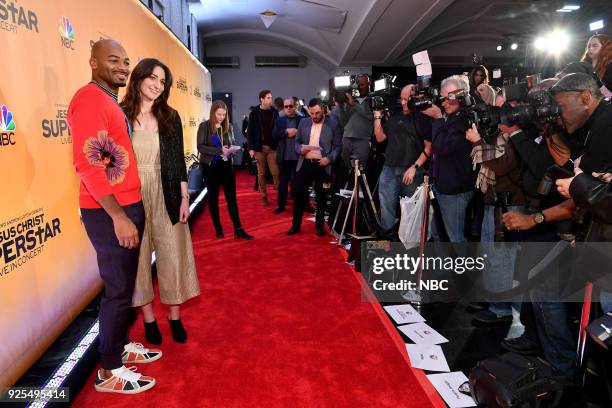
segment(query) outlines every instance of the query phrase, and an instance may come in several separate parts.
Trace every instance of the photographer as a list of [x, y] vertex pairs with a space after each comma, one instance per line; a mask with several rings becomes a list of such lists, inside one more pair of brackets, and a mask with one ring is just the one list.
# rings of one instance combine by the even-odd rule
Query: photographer
[[373, 129], [373, 117], [367, 97], [369, 93], [370, 83], [368, 76], [360, 73], [355, 79], [358, 87], [359, 96], [356, 100], [350, 93], [346, 93], [346, 101], [338, 104], [338, 115], [344, 131], [342, 142], [342, 158], [347, 168], [350, 168], [350, 160], [352, 157], [358, 159], [365, 169], [368, 160]]
[[462, 76], [454, 75], [442, 81], [440, 94], [444, 98], [442, 104], [444, 115], [438, 106], [433, 105], [422, 113], [434, 119], [432, 126], [433, 179], [433, 189], [441, 210], [441, 214], [450, 242], [465, 242], [464, 230], [466, 210], [474, 194], [474, 183], [475, 179], [470, 156], [472, 147], [470, 142], [466, 140], [465, 135], [468, 124], [466, 115], [461, 111], [463, 102], [454, 95], [469, 91], [469, 86]]
[[[602, 101], [601, 94], [595, 81], [589, 74], [568, 74], [550, 89], [561, 111], [561, 117], [571, 140], [584, 140], [584, 148], [580, 166], [582, 170], [591, 172], [606, 168], [612, 156], [612, 139], [610, 135], [612, 117], [608, 103]], [[528, 334], [535, 327], [546, 359], [564, 374], [571, 376], [575, 367], [574, 339], [568, 325], [566, 305], [559, 302], [532, 302], [535, 325], [525, 324], [523, 312], [521, 318], [526, 327], [526, 334], [519, 339], [502, 342], [503, 347], [516, 351], [517, 348], [524, 350], [527, 343]], [[571, 218], [575, 208], [571, 199], [559, 203], [551, 193], [539, 202], [538, 211], [526, 214], [515, 212], [504, 214], [504, 223], [509, 230], [519, 230], [528, 241], [552, 242], [557, 239], [554, 226], [559, 222]], [[553, 162], [551, 154], [546, 161], [540, 154], [545, 151], [545, 146], [535, 147], [529, 139], [523, 136], [517, 139], [515, 135], [511, 140], [527, 166], [537, 167], [541, 172], [543, 167], [548, 168]], [[539, 287], [537, 292], [532, 291], [532, 296], [547, 292], [555, 283], [551, 278]], [[533, 195], [532, 183], [523, 182], [527, 194], [537, 202], [537, 195]], [[546, 170], [539, 174], [534, 170], [535, 176], [543, 176]], [[557, 278], [562, 278], [558, 271], [550, 271], [558, 275]], [[530, 151], [532, 155], [530, 159], [526, 156]], [[540, 155], [535, 156], [539, 149]]]
[[[486, 259], [488, 268], [483, 276], [483, 284], [485, 289], [490, 291], [499, 292], [512, 288], [515, 263], [517, 252], [516, 246], [510, 245], [497, 246], [492, 243], [499, 241], [512, 241], [512, 236], [503, 230], [502, 217], [503, 213], [510, 211], [520, 211], [525, 207], [526, 198], [521, 185], [521, 168], [522, 164], [509, 140], [511, 136], [521, 131], [519, 126], [507, 126], [500, 123], [498, 127], [500, 132], [489, 140], [483, 139], [474, 124], [466, 133], [466, 139], [474, 144], [471, 155], [474, 166], [480, 164], [480, 170], [477, 177], [476, 185], [484, 195], [484, 212], [481, 233], [481, 247], [485, 253], [494, 254]], [[489, 302], [488, 308], [480, 311], [473, 316], [475, 320], [486, 324], [508, 321], [512, 321], [512, 307], [520, 311], [520, 304], [514, 305], [509, 301], [504, 302]]]
[[[612, 104], [609, 99], [604, 99], [595, 80], [589, 75], [576, 73], [567, 75], [560, 80], [551, 90], [560, 108], [563, 121], [571, 137], [584, 140], [584, 150], [579, 162], [579, 169], [577, 173], [585, 172], [572, 179], [569, 191], [577, 204], [588, 211], [592, 217], [584, 241], [597, 241], [610, 242], [612, 238], [609, 221], [609, 205], [606, 209], [605, 204], [609, 202], [609, 187], [590, 179], [589, 174], [608, 173], [612, 163]], [[594, 281], [603, 278], [594, 271], [584, 267], [585, 277]], [[601, 282], [607, 291], [612, 291], [608, 273]], [[564, 185], [563, 180], [559, 184]]]
[[394, 113], [382, 126], [382, 111], [374, 111], [374, 132], [377, 142], [381, 143], [388, 140], [385, 161], [379, 180], [379, 196], [381, 207], [381, 218], [383, 228], [389, 230], [395, 226], [397, 210], [400, 196], [412, 196], [417, 188], [423, 181], [423, 166], [431, 154], [431, 119], [419, 112], [411, 112], [408, 105], [414, 85], [406, 85], [400, 93], [402, 112]]
[[[605, 172], [612, 162], [612, 103], [608, 100], [603, 98], [595, 80], [590, 75], [581, 73], [573, 73], [565, 76], [554, 85], [550, 90], [561, 111], [561, 117], [570, 141], [582, 141], [583, 147], [579, 165], [580, 170], [589, 174], [595, 172]], [[538, 225], [553, 222], [570, 219], [575, 209], [575, 205], [572, 200], [567, 200], [554, 206], [550, 206], [541, 212], [531, 215], [509, 213], [504, 216], [504, 223], [508, 229], [527, 231]], [[528, 138], [522, 137], [518, 138], [513, 137], [512, 142], [521, 156], [531, 153], [531, 159], [523, 157], [526, 165], [531, 166], [536, 179], [526, 184], [530, 190], [544, 174], [553, 163], [552, 159], [542, 146], [538, 149], [540, 153], [536, 156], [530, 147], [531, 143]], [[548, 154], [549, 158], [545, 160], [542, 154]]]

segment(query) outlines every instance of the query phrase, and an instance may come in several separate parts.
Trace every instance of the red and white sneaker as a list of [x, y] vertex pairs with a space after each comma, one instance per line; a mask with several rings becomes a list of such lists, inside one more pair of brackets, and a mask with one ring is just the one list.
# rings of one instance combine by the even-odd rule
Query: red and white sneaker
[[162, 357], [162, 351], [158, 349], [152, 349], [146, 348], [140, 343], [132, 343], [125, 344], [124, 351], [122, 355], [122, 361], [124, 364], [129, 363], [147, 363], [155, 361]]
[[100, 374], [100, 370], [98, 370], [95, 386], [96, 391], [101, 392], [106, 392], [126, 394], [135, 394], [143, 392], [152, 388], [156, 383], [155, 379], [136, 372], [136, 367], [129, 367], [121, 366], [120, 368], [112, 370], [112, 376], [105, 380]]

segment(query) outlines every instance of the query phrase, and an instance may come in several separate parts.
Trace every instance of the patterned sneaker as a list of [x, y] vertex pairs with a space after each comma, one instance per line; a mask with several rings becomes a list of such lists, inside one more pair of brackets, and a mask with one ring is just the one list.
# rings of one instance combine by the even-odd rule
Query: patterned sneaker
[[153, 387], [156, 383], [155, 379], [136, 372], [136, 367], [132, 367], [128, 368], [123, 366], [118, 369], [112, 370], [112, 376], [107, 379], [102, 378], [100, 374], [100, 370], [98, 370], [95, 386], [96, 391], [101, 392], [106, 392], [126, 394], [135, 394], [143, 392]]
[[147, 363], [155, 361], [162, 357], [162, 351], [158, 349], [152, 349], [146, 348], [140, 343], [131, 343], [125, 344], [124, 351], [122, 355], [122, 361], [124, 364], [129, 363]]

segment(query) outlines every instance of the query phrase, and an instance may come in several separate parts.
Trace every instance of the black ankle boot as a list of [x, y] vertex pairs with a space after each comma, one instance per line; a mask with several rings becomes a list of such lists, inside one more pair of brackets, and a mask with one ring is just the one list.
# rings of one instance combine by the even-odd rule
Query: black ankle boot
[[216, 238], [224, 238], [224, 233], [222, 229], [216, 229]]
[[150, 323], [144, 322], [145, 336], [146, 341], [151, 344], [158, 345], [162, 344], [162, 337], [156, 320]]
[[168, 318], [173, 338], [176, 342], [181, 343], [185, 343], [187, 339], [187, 334], [185, 329], [180, 319], [176, 320], [172, 320]]
[[246, 232], [243, 228], [240, 228], [235, 230], [234, 237], [237, 239], [241, 239], [252, 240], [254, 237]]

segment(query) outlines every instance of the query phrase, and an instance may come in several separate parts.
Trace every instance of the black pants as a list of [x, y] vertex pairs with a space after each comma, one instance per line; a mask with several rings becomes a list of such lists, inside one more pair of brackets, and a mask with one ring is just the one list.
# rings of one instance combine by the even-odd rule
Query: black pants
[[330, 182], [330, 178], [325, 171], [326, 167], [319, 165], [318, 162], [314, 162], [308, 159], [305, 159], [300, 169], [296, 172], [295, 181], [295, 200], [293, 208], [293, 226], [298, 228], [301, 226], [303, 211], [309, 200], [308, 193], [308, 188], [314, 180], [316, 199], [316, 224], [322, 226], [324, 223], [324, 219], [327, 203], [327, 191], [329, 190], [324, 188], [322, 184]]
[[292, 191], [295, 195], [295, 171], [297, 163], [297, 160], [284, 160], [279, 164], [280, 173], [280, 177], [277, 198], [278, 207], [282, 208], [286, 206], [287, 202], [288, 187], [290, 182]]
[[215, 229], [218, 231], [222, 230], [219, 213], [219, 194], [220, 188], [222, 185], [226, 200], [229, 214], [232, 220], [235, 231], [241, 227], [236, 197], [236, 181], [233, 167], [231, 161], [220, 161], [218, 162], [212, 162], [209, 170], [207, 179], [208, 183], [209, 207], [210, 212]]
[[[139, 247], [132, 249], [125, 248], [120, 246], [115, 233], [113, 221], [103, 208], [97, 209], [81, 209], [82, 220], [89, 238], [96, 252], [100, 275], [105, 285], [104, 292], [100, 302], [99, 323], [100, 330], [99, 339], [99, 351], [101, 355], [101, 365], [104, 370], [111, 370], [121, 367], [123, 363], [121, 357], [125, 343], [129, 343], [128, 334], [132, 309], [132, 300], [136, 279], [139, 257]], [[128, 217], [137, 227], [140, 239], [142, 239], [145, 221], [144, 205], [140, 202], [122, 207]]]

